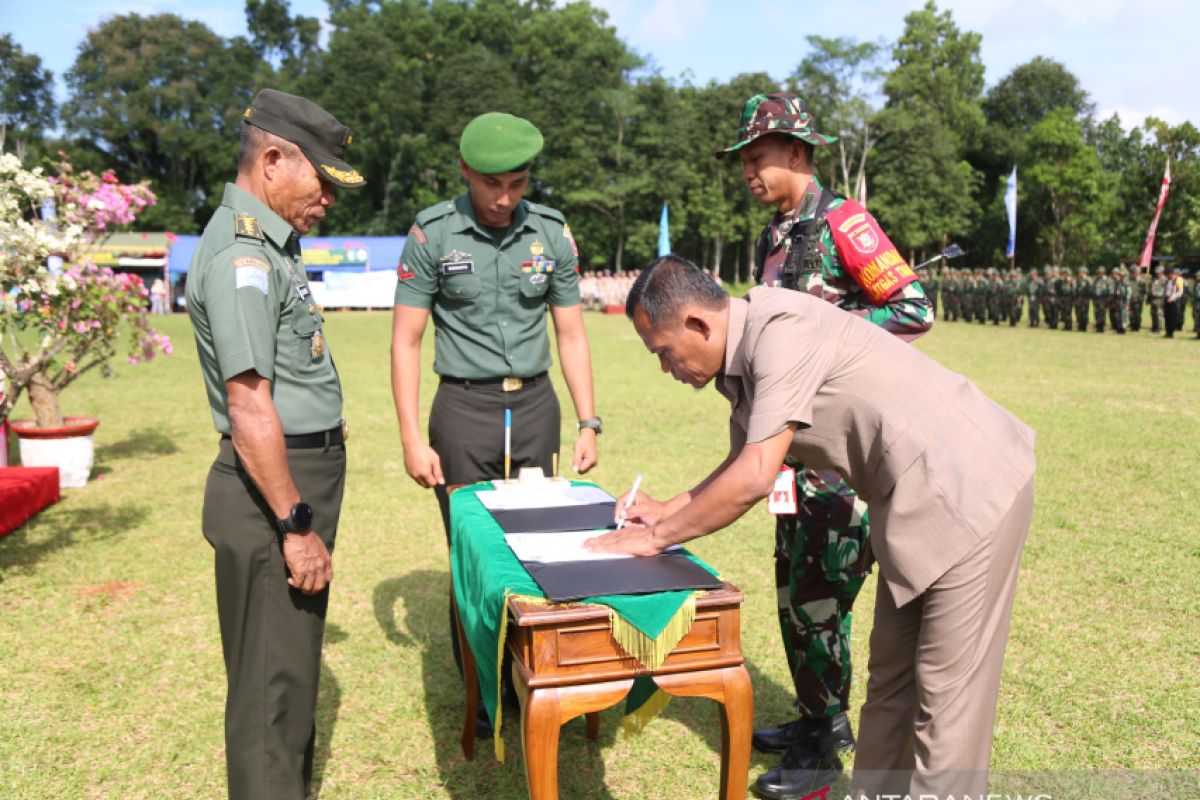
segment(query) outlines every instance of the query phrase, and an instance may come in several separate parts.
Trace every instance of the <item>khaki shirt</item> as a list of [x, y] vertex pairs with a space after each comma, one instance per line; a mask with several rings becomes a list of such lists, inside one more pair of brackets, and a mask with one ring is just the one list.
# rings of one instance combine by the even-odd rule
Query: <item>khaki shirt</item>
[[530, 377], [547, 371], [552, 364], [546, 327], [546, 306], [567, 307], [580, 304], [575, 244], [563, 216], [555, 210], [522, 200], [514, 212], [512, 223], [499, 241], [477, 221], [468, 194], [421, 211], [405, 243], [395, 295], [395, 304], [431, 310], [435, 328], [435, 372], [445, 376], [480, 380], [507, 377]]
[[769, 439], [794, 422], [798, 427], [787, 455], [816, 470], [835, 469], [869, 505], [872, 547], [897, 606], [914, 598], [990, 536], [1034, 474], [1034, 432], [962, 376], [952, 372], [890, 334], [811, 295], [762, 286], [731, 302], [724, 368], [715, 385], [731, 404], [731, 451]]
[[272, 382], [272, 398], [286, 435], [323, 432], [337, 426], [342, 415], [342, 395], [339, 378], [323, 332], [323, 318], [312, 298], [301, 259], [299, 239], [291, 225], [250, 194], [232, 184], [226, 185], [222, 203], [206, 227], [190, 265], [187, 286], [188, 313], [193, 325], [200, 364], [216, 431], [230, 434], [226, 380], [251, 370]]

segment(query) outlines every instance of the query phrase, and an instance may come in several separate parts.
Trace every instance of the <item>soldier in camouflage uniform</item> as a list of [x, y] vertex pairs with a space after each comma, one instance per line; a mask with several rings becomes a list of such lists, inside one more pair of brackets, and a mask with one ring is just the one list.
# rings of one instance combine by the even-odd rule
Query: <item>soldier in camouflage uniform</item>
[[1130, 306], [1130, 330], [1134, 332], [1140, 331], [1144, 303], [1146, 299], [1148, 289], [1146, 280], [1140, 267], [1130, 263], [1132, 295]]
[[989, 312], [989, 317], [994, 325], [998, 325], [1006, 319], [1007, 306], [1004, 283], [1000, 273], [997, 269], [993, 268], [989, 270], [991, 301]]
[[991, 280], [984, 269], [975, 269], [975, 313], [976, 321], [981, 325], [986, 324], [988, 317], [988, 311], [991, 305]]
[[969, 323], [973, 321], [975, 317], [975, 280], [973, 270], [969, 268], [964, 268], [961, 273], [960, 290], [960, 302], [962, 310], [962, 317], [963, 321]]
[[1119, 266], [1113, 271], [1113, 292], [1110, 302], [1110, 319], [1113, 329], [1120, 335], [1124, 335], [1128, 329], [1130, 310], [1130, 300], [1132, 296], [1132, 287], [1126, 279], [1126, 270]]
[[1154, 277], [1150, 284], [1149, 297], [1152, 324], [1151, 333], [1160, 333], [1163, 324], [1166, 292], [1166, 280], [1163, 265], [1157, 265], [1154, 269]]
[[1086, 267], [1079, 267], [1075, 288], [1075, 303], [1076, 329], [1082, 332], [1086, 332], [1088, 327], [1089, 306], [1091, 302], [1093, 291], [1093, 285]]
[[1036, 268], [1031, 268], [1028, 275], [1026, 290], [1029, 312], [1029, 326], [1035, 328], [1040, 327], [1040, 312], [1044, 301], [1045, 283], [1041, 276]]
[[1095, 322], [1095, 329], [1097, 333], [1103, 333], [1105, 329], [1106, 317], [1112, 298], [1113, 284], [1107, 275], [1106, 269], [1102, 267], [1097, 270], [1097, 277], [1093, 285], [1093, 302]]
[[1072, 315], [1075, 291], [1075, 280], [1070, 268], [1063, 268], [1060, 272], [1060, 289], [1057, 297], [1059, 318], [1062, 323], [1062, 330], [1072, 331]]
[[[790, 288], [822, 298], [909, 341], [932, 327], [932, 307], [915, 274], [865, 208], [824, 188], [813, 173], [813, 150], [837, 139], [816, 133], [804, 102], [793, 94], [759, 94], [744, 105], [736, 144], [717, 153], [719, 158], [738, 150], [743, 164], [742, 177], [757, 200], [778, 210], [756, 242], [755, 281], [763, 285]], [[785, 753], [780, 765], [760, 776], [752, 787], [761, 797], [776, 798], [802, 796], [815, 776], [842, 769], [836, 750], [854, 745], [846, 714], [852, 673], [850, 654], [850, 610], [870, 567], [867, 508], [836, 472], [816, 472], [789, 461], [797, 473], [798, 514], [777, 516], [775, 558], [781, 631], [802, 717], [779, 727], [756, 731], [752, 742], [760, 751]]]
[[1009, 270], [1006, 275], [1009, 301], [1009, 321], [1010, 327], [1016, 326], [1020, 320], [1022, 313], [1022, 303], [1023, 295], [1022, 288], [1019, 281], [1018, 274], [1015, 270]]
[[1060, 281], [1057, 267], [1047, 267], [1046, 274], [1043, 314], [1048, 328], [1057, 329], [1058, 318], [1056, 297]]
[[943, 286], [943, 295], [945, 310], [945, 318], [949, 321], [957, 321], [961, 315], [959, 289], [960, 282], [957, 271], [948, 267], [945, 272], [946, 277]]

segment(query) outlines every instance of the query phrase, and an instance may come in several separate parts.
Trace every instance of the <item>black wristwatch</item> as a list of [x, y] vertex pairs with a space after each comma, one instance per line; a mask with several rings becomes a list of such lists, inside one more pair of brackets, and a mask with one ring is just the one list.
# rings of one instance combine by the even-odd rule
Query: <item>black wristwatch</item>
[[586, 428], [594, 430], [597, 435], [601, 434], [603, 431], [601, 418], [599, 416], [595, 416], [588, 419], [578, 421], [577, 426], [577, 430], [581, 430]]
[[314, 512], [312, 507], [305, 502], [301, 501], [293, 505], [288, 517], [275, 520], [275, 525], [280, 536], [290, 533], [302, 533], [311, 531]]

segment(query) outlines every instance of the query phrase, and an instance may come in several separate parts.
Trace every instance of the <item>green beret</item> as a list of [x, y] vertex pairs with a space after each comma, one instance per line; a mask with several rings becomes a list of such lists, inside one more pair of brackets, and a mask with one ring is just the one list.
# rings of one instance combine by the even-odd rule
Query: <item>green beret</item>
[[540, 153], [543, 147], [543, 135], [530, 121], [505, 113], [491, 112], [476, 117], [464, 128], [460, 141], [460, 153], [463, 160], [472, 169], [485, 174], [498, 174], [517, 170], [526, 166]]

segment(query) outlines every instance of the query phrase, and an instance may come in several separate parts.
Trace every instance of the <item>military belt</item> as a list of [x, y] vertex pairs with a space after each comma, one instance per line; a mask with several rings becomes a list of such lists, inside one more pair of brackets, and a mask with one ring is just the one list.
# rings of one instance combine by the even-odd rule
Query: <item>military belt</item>
[[[346, 435], [342, 426], [338, 426], [325, 431], [307, 434], [284, 435], [285, 448], [290, 449], [308, 449], [325, 448], [345, 443]], [[232, 438], [227, 434], [222, 434], [222, 439], [226, 440]]]
[[450, 376], [441, 376], [441, 382], [462, 385], [472, 389], [482, 389], [499, 390], [505, 392], [513, 392], [534, 386], [547, 376], [547, 372], [543, 372], [527, 378], [515, 377], [507, 377], [496, 379], [469, 379]]

